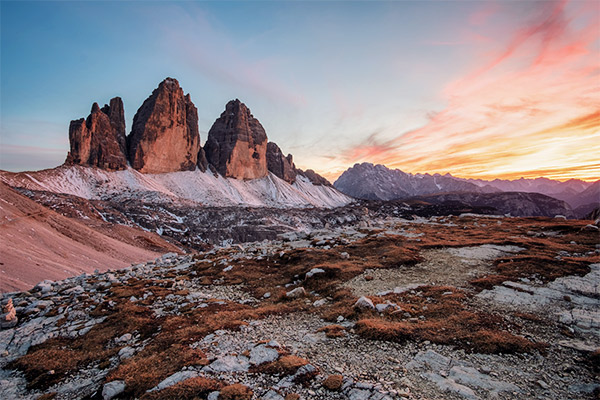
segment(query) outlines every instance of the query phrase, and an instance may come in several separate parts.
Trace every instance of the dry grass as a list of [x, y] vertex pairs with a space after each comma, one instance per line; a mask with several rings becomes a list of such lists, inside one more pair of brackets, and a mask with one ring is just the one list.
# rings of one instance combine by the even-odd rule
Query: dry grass
[[343, 337], [346, 336], [346, 328], [340, 325], [334, 324], [332, 325], [328, 325], [321, 328], [316, 331], [319, 332], [325, 332], [326, 336], [329, 338]]
[[343, 382], [343, 376], [341, 375], [330, 375], [324, 380], [322, 384], [327, 390], [334, 391], [338, 391], [341, 389]]
[[470, 311], [464, 303], [467, 296], [464, 292], [451, 287], [436, 287], [426, 286], [420, 288], [415, 294], [405, 293], [398, 295], [389, 295], [384, 298], [395, 302], [406, 312], [410, 314], [411, 318], [406, 318], [403, 313], [381, 317], [371, 312], [360, 315], [356, 327], [356, 332], [365, 338], [401, 342], [408, 340], [427, 340], [435, 343], [453, 345], [469, 350], [485, 353], [517, 353], [543, 349], [544, 345], [531, 342], [524, 338], [511, 334], [506, 330], [507, 322], [499, 316]]
[[248, 387], [244, 385], [240, 384], [234, 384], [229, 386], [224, 387], [220, 392], [218, 399], [221, 400], [251, 400], [253, 395], [253, 391]]
[[137, 331], [143, 340], [151, 336], [157, 329], [149, 309], [126, 302], [116, 306], [112, 314], [102, 323], [95, 326], [85, 335], [76, 339], [60, 338], [54, 338], [30, 349], [26, 355], [10, 363], [8, 368], [22, 370], [28, 381], [28, 387], [43, 390], [60, 381], [68, 374], [80, 370], [95, 361], [103, 361], [115, 355], [122, 348], [111, 346], [113, 339], [118, 337], [125, 333]]
[[258, 372], [263, 373], [274, 375], [274, 374], [285, 375], [291, 375], [295, 373], [301, 367], [310, 363], [305, 359], [292, 355], [285, 355], [275, 361], [263, 364], [254, 368], [254, 372]]
[[168, 400], [191, 399], [203, 399], [212, 391], [220, 390], [224, 385], [219, 381], [202, 377], [197, 377], [195, 378], [191, 378], [178, 383], [175, 385], [159, 391], [146, 393], [140, 398], [143, 400]]
[[[219, 329], [237, 329], [252, 320], [314, 309], [302, 299], [286, 299], [284, 285], [303, 279], [312, 268], [322, 268], [325, 272], [304, 280], [302, 286], [332, 300], [318, 311], [325, 320], [334, 321], [340, 316], [357, 322], [357, 333], [366, 338], [395, 341], [414, 340], [455, 345], [464, 349], [490, 353], [524, 352], [544, 347], [514, 334], [518, 328], [497, 315], [488, 315], [469, 308], [468, 300], [472, 294], [449, 287], [422, 287], [414, 294], [406, 293], [371, 298], [376, 304], [388, 301], [398, 304], [403, 311], [382, 316], [375, 312], [353, 308], [356, 299], [348, 289], [340, 288], [340, 284], [362, 273], [367, 269], [408, 267], [422, 261], [418, 252], [431, 248], [475, 246], [484, 244], [515, 245], [527, 249], [517, 255], [502, 258], [493, 262], [494, 273], [470, 282], [477, 290], [488, 289], [504, 281], [534, 276], [545, 281], [572, 274], [581, 275], [589, 272], [589, 263], [600, 262], [600, 255], [554, 259], [559, 251], [584, 253], [594, 250], [598, 241], [597, 232], [580, 231], [586, 222], [556, 220], [544, 218], [515, 218], [499, 220], [491, 218], [449, 218], [457, 226], [433, 225], [416, 225], [406, 228], [414, 233], [424, 233], [417, 238], [383, 235], [376, 238], [376, 232], [363, 239], [329, 249], [296, 249], [265, 257], [261, 260], [241, 258], [227, 263], [235, 268], [225, 274], [219, 262], [236, 249], [219, 250], [212, 262], [197, 262], [188, 272], [195, 272], [201, 284], [212, 284], [217, 280], [224, 285], [244, 283], [244, 289], [259, 299], [268, 291], [272, 296], [253, 306], [229, 302], [224, 305], [210, 303], [206, 309], [196, 309], [191, 306], [181, 310], [181, 315], [154, 318], [149, 306], [157, 299], [172, 293], [183, 296], [188, 293], [177, 285], [177, 281], [191, 279], [191, 275], [167, 271], [158, 280], [131, 279], [124, 284], [115, 284], [108, 290], [106, 300], [91, 312], [92, 317], [107, 316], [106, 320], [85, 335], [72, 339], [56, 338], [31, 348], [28, 354], [8, 366], [23, 371], [31, 388], [44, 390], [68, 375], [92, 364], [106, 368], [121, 347], [115, 345], [114, 338], [135, 332], [148, 342], [144, 350], [124, 362], [108, 375], [107, 380], [125, 379], [127, 386], [125, 397], [147, 396], [146, 391], [171, 374], [188, 365], [203, 365], [208, 362], [203, 354], [189, 348], [190, 344]], [[203, 398], [203, 387], [221, 383], [188, 380], [166, 390], [152, 394], [153, 398]], [[264, 372], [275, 374], [292, 374], [309, 361], [285, 354], [277, 361], [264, 366]], [[330, 325], [320, 329], [329, 337], [338, 337], [346, 332], [340, 325]], [[527, 232], [558, 231], [560, 236], [530, 236]], [[127, 300], [132, 296], [139, 297], [150, 290], [154, 295], [133, 304]], [[341, 258], [342, 251], [350, 254], [348, 259]], [[540, 322], [516, 315], [533, 323]]]

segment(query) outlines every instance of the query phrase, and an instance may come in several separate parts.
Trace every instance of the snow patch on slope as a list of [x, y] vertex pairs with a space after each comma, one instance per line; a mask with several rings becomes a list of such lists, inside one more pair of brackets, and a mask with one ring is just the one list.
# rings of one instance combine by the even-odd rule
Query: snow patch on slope
[[10, 186], [68, 194], [88, 199], [114, 199], [118, 200], [141, 199], [157, 201], [175, 201], [183, 199], [200, 203], [210, 206], [220, 206], [289, 207], [336, 207], [345, 205], [353, 200], [330, 186], [313, 185], [306, 177], [300, 176], [292, 186], [269, 172], [267, 177], [251, 180], [239, 180], [201, 171], [185, 171], [162, 174], [142, 174], [133, 169], [111, 172], [98, 169], [78, 166], [62, 166], [54, 169], [24, 173], [0, 172], [0, 179]]

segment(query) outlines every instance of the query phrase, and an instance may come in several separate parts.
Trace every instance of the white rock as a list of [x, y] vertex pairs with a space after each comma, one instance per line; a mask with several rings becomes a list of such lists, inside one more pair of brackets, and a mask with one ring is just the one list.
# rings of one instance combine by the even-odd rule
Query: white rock
[[173, 374], [162, 381], [155, 387], [148, 391], [159, 391], [174, 385], [182, 381], [192, 378], [197, 377], [199, 374], [195, 371], [189, 371], [180, 371]]
[[122, 360], [132, 357], [135, 353], [135, 349], [129, 346], [128, 346], [121, 349], [118, 354], [119, 358]]
[[233, 356], [226, 356], [218, 358], [209, 365], [203, 368], [203, 370], [217, 372], [244, 372], [248, 371], [249, 367], [249, 363], [247, 358], [242, 356], [237, 357]]
[[207, 400], [218, 400], [218, 399], [220, 392], [218, 391], [214, 391], [208, 394], [210, 395], [207, 396]]
[[268, 392], [264, 394], [261, 398], [263, 400], [284, 400], [284, 397], [282, 396], [278, 393], [273, 390], [269, 390]]
[[103, 387], [102, 392], [103, 400], [110, 400], [120, 394], [125, 390], [126, 386], [125, 382], [121, 380], [113, 381], [106, 383]]
[[362, 295], [357, 301], [354, 305], [355, 308], [364, 309], [375, 309], [375, 307], [372, 301], [366, 297]]
[[121, 343], [130, 341], [132, 339], [132, 335], [130, 333], [126, 333], [120, 337], [117, 340], [116, 338], [116, 342]]
[[304, 297], [306, 294], [306, 292], [304, 288], [302, 287], [298, 287], [286, 293], [286, 297], [291, 298], [295, 298]]
[[318, 299], [320, 300], [316, 300], [313, 304], [314, 307], [320, 307], [326, 304], [327, 302], [327, 300], [325, 299]]
[[319, 268], [314, 268], [305, 274], [307, 279], [317, 274], [321, 274], [326, 272], [323, 269]]
[[271, 348], [267, 347], [264, 343], [253, 348], [250, 353], [250, 364], [257, 365], [269, 362], [275, 361], [279, 356], [278, 350]]

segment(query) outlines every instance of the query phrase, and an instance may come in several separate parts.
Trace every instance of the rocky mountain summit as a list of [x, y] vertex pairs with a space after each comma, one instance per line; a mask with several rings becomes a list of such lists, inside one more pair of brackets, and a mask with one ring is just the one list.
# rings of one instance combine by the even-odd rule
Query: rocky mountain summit
[[13, 399], [186, 399], [380, 399], [533, 399], [562, 398], [595, 399], [600, 390], [598, 381], [600, 253], [597, 226], [558, 218], [500, 218], [469, 214], [460, 216], [407, 219], [372, 215], [345, 225], [279, 235], [275, 240], [214, 247], [194, 254], [170, 254], [120, 270], [85, 274], [58, 281], [43, 281], [29, 291], [8, 293], [0, 296], [0, 304], [11, 323], [0, 331], [0, 398]]
[[523, 216], [530, 215], [551, 216], [557, 213], [571, 217], [583, 218], [600, 205], [600, 181], [592, 183], [579, 180], [571, 180], [563, 182], [542, 178], [510, 181], [498, 179], [491, 181], [457, 178], [449, 174], [442, 175], [438, 174], [409, 174], [397, 169], [392, 170], [383, 165], [375, 165], [368, 163], [356, 164], [344, 172], [334, 183], [334, 187], [346, 194], [356, 198], [374, 200], [393, 200], [415, 198], [420, 198], [426, 201], [455, 201], [468, 202], [472, 206], [487, 206], [495, 208], [504, 213]]
[[285, 157], [277, 144], [273, 142], [268, 142], [266, 156], [268, 170], [280, 178], [291, 184], [295, 182], [297, 173], [297, 170], [293, 161], [293, 157], [290, 153]]
[[[198, 154], [201, 150], [198, 128], [198, 113], [189, 94], [185, 95], [177, 80], [170, 78], [163, 80], [159, 85], [144, 102], [135, 115], [131, 133], [128, 137], [128, 151], [129, 159], [133, 168], [143, 173], [163, 173], [179, 171], [194, 170], [198, 164]], [[200, 167], [205, 169], [205, 164]]]
[[267, 148], [267, 136], [264, 129], [260, 123], [251, 113], [247, 106], [236, 99], [227, 103], [225, 110], [210, 129], [205, 147], [207, 161], [216, 168], [221, 175], [238, 179], [253, 179], [265, 177], [268, 173], [266, 156]]
[[110, 100], [110, 105], [105, 105], [101, 110], [97, 103], [93, 104], [90, 115], [85, 119], [71, 121], [69, 129], [70, 150], [64, 163], [96, 167], [108, 170], [122, 170], [127, 168], [125, 125], [123, 102], [118, 96]]
[[477, 185], [457, 179], [449, 175], [410, 174], [396, 169], [392, 170], [382, 165], [374, 165], [369, 163], [356, 164], [344, 172], [334, 183], [334, 187], [346, 194], [362, 199], [375, 200], [390, 200], [401, 199], [444, 192], [480, 192], [485, 191]]
[[133, 169], [145, 174], [162, 174], [174, 172], [199, 170], [204, 173], [208, 168], [226, 178], [248, 180], [265, 178], [271, 173], [290, 184], [294, 184], [300, 175], [315, 185], [332, 186], [328, 181], [312, 170], [303, 171], [295, 167], [291, 155], [284, 156], [278, 145], [268, 140], [265, 130], [246, 105], [237, 99], [227, 103], [225, 110], [210, 129], [206, 143], [202, 148], [198, 125], [198, 112], [189, 94], [185, 95], [177, 80], [166, 77], [145, 101], [135, 114], [131, 132], [126, 138], [123, 105], [120, 98], [113, 98], [110, 104], [100, 109], [95, 102], [88, 120], [72, 121], [69, 132], [71, 149], [64, 165], [78, 165], [110, 171], [127, 169], [129, 164]]

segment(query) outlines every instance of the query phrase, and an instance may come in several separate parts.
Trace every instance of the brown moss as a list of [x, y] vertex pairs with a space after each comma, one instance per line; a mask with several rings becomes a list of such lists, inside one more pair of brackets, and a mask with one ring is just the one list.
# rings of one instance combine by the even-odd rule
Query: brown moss
[[252, 400], [253, 391], [248, 387], [244, 385], [240, 384], [234, 384], [225, 387], [221, 390], [218, 399], [221, 400]]
[[341, 388], [343, 384], [343, 376], [341, 375], [331, 375], [326, 378], [322, 384], [327, 390], [334, 391], [339, 391]]
[[129, 302], [118, 304], [114, 310], [103, 323], [97, 325], [84, 335], [75, 339], [63, 338], [53, 338], [37, 346], [30, 348], [27, 354], [9, 364], [9, 368], [21, 370], [25, 375], [28, 381], [28, 387], [43, 390], [60, 381], [67, 375], [82, 368], [95, 361], [102, 362], [116, 354], [120, 348], [110, 346], [113, 339], [127, 332], [137, 331], [143, 340], [151, 336], [156, 330], [156, 321], [151, 318], [151, 311], [145, 308], [137, 306]]
[[300, 400], [301, 396], [295, 393], [290, 393], [285, 396], [284, 400]]
[[166, 348], [157, 348], [155, 345], [145, 349], [133, 358], [127, 360], [108, 376], [107, 381], [118, 380], [124, 380], [126, 383], [126, 390], [125, 394], [132, 397], [138, 397], [167, 377], [180, 370], [185, 366], [194, 365], [206, 365], [208, 361], [202, 352], [196, 349], [192, 349], [187, 346], [175, 343]]
[[140, 398], [143, 400], [169, 400], [190, 399], [203, 398], [211, 392], [221, 389], [224, 385], [219, 381], [202, 377], [195, 377], [183, 381], [160, 391], [146, 393]]
[[255, 368], [255, 372], [259, 372], [269, 374], [292, 375], [301, 367], [308, 364], [308, 361], [302, 358], [292, 355], [286, 355], [275, 361], [268, 363], [263, 364]]
[[328, 325], [321, 328], [316, 331], [319, 332], [325, 332], [326, 336], [329, 338], [343, 337], [346, 336], [346, 328], [340, 325], [334, 324], [332, 325]]

